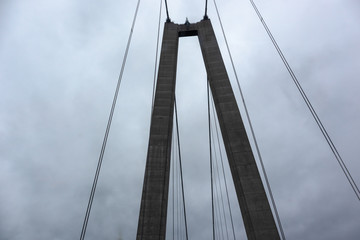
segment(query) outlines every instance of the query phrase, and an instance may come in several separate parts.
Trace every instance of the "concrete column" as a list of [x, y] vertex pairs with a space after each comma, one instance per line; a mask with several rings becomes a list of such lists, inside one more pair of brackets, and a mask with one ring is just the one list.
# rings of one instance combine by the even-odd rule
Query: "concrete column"
[[144, 180], [141, 204], [137, 235], [137, 240], [165, 240], [169, 181], [170, 161], [173, 119], [176, 73], [178, 45], [178, 36], [177, 25], [172, 23], [165, 23], [160, 60], [157, 83], [154, 107], [152, 115], [147, 159]]
[[274, 219], [268, 201], [255, 161], [247, 135], [244, 127], [236, 101], [214, 33], [210, 20], [203, 20], [197, 24], [198, 36], [203, 56], [212, 93], [214, 100], [222, 134], [231, 171], [247, 235], [249, 240], [270, 240], [280, 239]]

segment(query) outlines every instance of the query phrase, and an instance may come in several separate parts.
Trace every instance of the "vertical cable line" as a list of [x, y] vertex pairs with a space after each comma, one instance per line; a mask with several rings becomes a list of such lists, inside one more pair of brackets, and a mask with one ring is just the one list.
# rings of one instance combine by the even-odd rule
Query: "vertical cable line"
[[[176, 179], [176, 184], [175, 182], [176, 188], [176, 224], [176, 231], [177, 239], [180, 239], [179, 234], [181, 233], [179, 232], [180, 226], [180, 216], [179, 211], [180, 213], [179, 206], [179, 180], [178, 171], [179, 173], [178, 166], [178, 158], [177, 160], [178, 155], [177, 152], [175, 152], [174, 164], [177, 164], [175, 165]], [[178, 150], [174, 144], [174, 147], [175, 151], [177, 151]], [[174, 133], [174, 141], [176, 141], [176, 138]]]
[[210, 168], [211, 186], [211, 193], [212, 211], [212, 224], [213, 236], [213, 240], [215, 240], [215, 231], [214, 212], [214, 199], [213, 180], [213, 173], [212, 154], [212, 149], [211, 132], [211, 128], [210, 109], [210, 104], [209, 85], [209, 80], [208, 78], [207, 85], [207, 91], [208, 109], [208, 123], [209, 139], [209, 143], [210, 161]]
[[295, 84], [312, 115], [318, 126], [329, 146], [341, 168], [353, 190], [355, 194], [360, 202], [360, 191], [358, 187], [341, 156], [334, 144], [317, 114], [311, 103], [299, 82], [295, 74], [286, 59], [277, 43], [272, 34], [266, 23], [258, 9], [253, 0], [250, 0], [251, 3], [262, 24], [271, 40], [279, 55]]
[[152, 94], [152, 107], [151, 116], [154, 106], [155, 90], [156, 82], [157, 68], [158, 60], [158, 56], [159, 50], [158, 52], [159, 46], [160, 30], [161, 18], [162, 4], [162, 0], [160, 0], [159, 14], [158, 21], [157, 37], [156, 46], [156, 52], [155, 56], [154, 71], [153, 85]]
[[[162, 4], [162, 0], [160, 0], [159, 14], [158, 21], [157, 38], [156, 45], [156, 49], [154, 65], [154, 74], [153, 78], [152, 95], [152, 101], [151, 108], [150, 119], [149, 130], [150, 128], [151, 130], [151, 125], [152, 117], [154, 106], [155, 97], [156, 85], [156, 81], [158, 62], [158, 56], [159, 50], [158, 52], [159, 46], [159, 40], [160, 30], [161, 16]], [[150, 137], [150, 130], [149, 131], [149, 139]]]
[[[219, 201], [218, 197], [219, 195], [217, 186], [216, 175], [216, 171], [214, 171], [215, 166], [214, 163], [216, 160], [216, 154], [213, 147], [213, 157], [214, 155], [213, 162], [213, 166], [214, 190], [214, 211], [215, 223], [215, 227], [216, 239], [222, 239], [223, 235], [222, 223], [221, 214], [219, 208]], [[213, 143], [213, 138], [212, 140], [212, 145]]]
[[130, 45], [134, 27], [139, 7], [140, 0], [138, 0], [133, 20], [128, 40], [125, 53], [123, 59], [121, 70], [119, 75], [115, 92], [110, 112], [105, 133], [99, 158], [95, 174], [91, 191], [84, 220], [81, 233], [80, 240], [84, 240], [86, 232], [89, 218], [96, 189], [99, 175], [104, 155], [106, 147], [108, 137], [110, 129], [115, 108], [121, 82], [125, 66]]
[[[218, 222], [220, 226], [221, 236], [221, 238], [225, 239], [224, 238], [224, 225], [225, 223], [226, 239], [229, 239], [228, 229], [227, 224], [226, 217], [225, 213], [224, 200], [222, 193], [221, 181], [220, 177], [219, 166], [218, 161], [219, 163], [218, 155], [216, 150], [214, 132], [213, 128], [215, 124], [215, 116], [214, 112], [210, 110], [213, 114], [209, 114], [213, 116], [213, 120], [211, 126], [211, 141], [212, 139], [214, 153], [215, 161], [213, 161], [213, 166], [215, 169], [214, 175], [215, 181], [214, 180], [215, 186], [215, 194], [217, 197], [217, 202]], [[210, 98], [213, 99], [213, 98], [210, 93]], [[214, 102], [210, 100], [212, 104]], [[220, 148], [219, 151], [220, 153]], [[215, 207], [216, 209], [216, 204]], [[220, 231], [219, 234], [220, 236]]]
[[[179, 171], [180, 173], [178, 162], [178, 151], [176, 154], [177, 170], [177, 189], [177, 233], [178, 239], [182, 239], [181, 222], [181, 201], [180, 197], [181, 193], [180, 186], [180, 180]], [[179, 151], [179, 150], [176, 145], [176, 150]]]
[[207, 10], [208, 0], [205, 0], [205, 10], [204, 19], [208, 19], [207, 12]]
[[[216, 171], [217, 175], [217, 180], [219, 188], [221, 202], [223, 217], [225, 225], [226, 235], [227, 238], [225, 239], [229, 239], [228, 228], [226, 219], [224, 202], [223, 197], [223, 192], [221, 184], [220, 174], [217, 154], [215, 145], [214, 132], [213, 130], [211, 133], [214, 146], [215, 164]], [[215, 125], [216, 120], [215, 118], [215, 114], [213, 114], [214, 121], [213, 121]], [[221, 152], [220, 147], [219, 145], [219, 153], [221, 159]], [[221, 215], [220, 218], [221, 220]], [[214, 109], [213, 110], [214, 112]], [[225, 177], [224, 178], [225, 180]]]
[[[175, 156], [174, 151], [175, 153], [174, 146], [173, 144], [172, 147], [172, 181], [172, 239], [175, 240], [175, 210], [174, 212], [175, 206], [174, 206], [175, 204], [175, 185]], [[173, 134], [173, 139], [174, 141], [175, 137]]]
[[[225, 239], [229, 239], [228, 234], [227, 227], [227, 223], [225, 213], [224, 200], [223, 202], [222, 189], [220, 179], [219, 169], [218, 164], [218, 160], [217, 155], [216, 148], [214, 145], [213, 150], [214, 148], [214, 153], [215, 159], [213, 162], [213, 167], [217, 170], [214, 172], [215, 182], [214, 180], [215, 187], [215, 191], [217, 198], [217, 206], [218, 218], [218, 222], [220, 226], [221, 236], [221, 238], [224, 238], [224, 232], [223, 227], [224, 229], [224, 224], [225, 222], [225, 229], [227, 238]], [[211, 132], [212, 139], [212, 143], [215, 145], [213, 130]], [[224, 219], [224, 223], [223, 223], [222, 219]]]
[[220, 141], [218, 128], [218, 124], [216, 120], [215, 111], [214, 101], [212, 101], [213, 116], [215, 125], [217, 140], [219, 151], [221, 163], [223, 176], [227, 199], [229, 214], [230, 214], [231, 226], [232, 226], [233, 238], [234, 240], [236, 239], [235, 234], [234, 226], [233, 221], [232, 212], [231, 210], [229, 197], [227, 183], [225, 175], [222, 153], [220, 145]]
[[166, 9], [167, 19], [166, 21], [169, 22], [171, 21], [170, 16], [169, 18], [168, 7], [167, 0], [165, 0], [165, 5]]
[[176, 100], [176, 96], [174, 100], [175, 109], [176, 127], [177, 139], [178, 149], [179, 165], [180, 169], [181, 187], [182, 192], [183, 210], [184, 216], [185, 230], [186, 240], [188, 240], [188, 232], [187, 225], [186, 210], [185, 205], [184, 186], [183, 181], [182, 164], [180, 146], [179, 127], [178, 120], [177, 107]]
[[227, 40], [225, 32], [222, 23], [221, 19], [216, 2], [217, 1], [213, 0], [222, 31], [230, 58], [232, 66], [235, 76], [237, 84], [240, 94], [246, 115], [247, 120], [249, 125], [252, 137], [253, 138], [256, 150], [261, 166], [265, 181], [267, 187], [271, 202], [276, 217], [282, 240], [286, 240], [285, 236], [281, 222], [276, 205], [272, 192], [265, 168], [259, 148], [257, 141], [252, 124], [245, 101], [244, 97], [238, 78], [236, 70], [234, 64], [233, 60]]

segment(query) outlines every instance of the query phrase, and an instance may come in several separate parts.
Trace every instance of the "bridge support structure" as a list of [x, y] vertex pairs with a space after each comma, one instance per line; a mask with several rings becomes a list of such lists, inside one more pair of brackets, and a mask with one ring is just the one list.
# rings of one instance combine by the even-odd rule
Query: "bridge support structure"
[[154, 105], [151, 121], [150, 135], [139, 218], [137, 236], [137, 240], [165, 240], [170, 168], [171, 146], [173, 123], [178, 45], [179, 37], [192, 36], [198, 36], [210, 86], [213, 97], [230, 168], [248, 240], [280, 239], [279, 235], [260, 175], [251, 148], [222, 57], [210, 20], [205, 19], [197, 23], [176, 24], [166, 21], [164, 30]]

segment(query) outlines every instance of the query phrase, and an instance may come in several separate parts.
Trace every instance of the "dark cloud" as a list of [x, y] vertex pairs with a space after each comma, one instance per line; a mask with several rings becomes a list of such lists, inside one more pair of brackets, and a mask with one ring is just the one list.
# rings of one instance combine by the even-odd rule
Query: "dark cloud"
[[[128, 36], [136, 2], [109, 1], [33, 1], [26, 3], [19, 1], [3, 1], [0, 5], [0, 120], [0, 233], [0, 239], [75, 239], [79, 237], [108, 115]], [[326, 143], [250, 5], [249, 1], [230, 1], [218, 4], [238, 75], [242, 86], [287, 239], [357, 239], [360, 234], [359, 204]], [[359, 48], [360, 32], [358, 27], [360, 7], [358, 1], [313, 1], [289, 2], [275, 1], [256, 1], [273, 33], [353, 175], [355, 182], [360, 183], [358, 140], [360, 135], [359, 118]], [[143, 1], [140, 7], [107, 148], [87, 232], [87, 239], [135, 239], [148, 140], [159, 2]], [[211, 234], [210, 186], [209, 181], [206, 96], [206, 74], [197, 38], [180, 39], [177, 91], [190, 239], [209, 239]], [[169, 11], [173, 22], [182, 23], [187, 16], [191, 22], [199, 21], [203, 15], [204, 2], [169, 1]], [[212, 2], [209, 0], [209, 12], [237, 98], [240, 99], [225, 44]], [[246, 238], [233, 187], [230, 185], [230, 199], [233, 209], [237, 237]], [[232, 177], [227, 174], [228, 184]]]

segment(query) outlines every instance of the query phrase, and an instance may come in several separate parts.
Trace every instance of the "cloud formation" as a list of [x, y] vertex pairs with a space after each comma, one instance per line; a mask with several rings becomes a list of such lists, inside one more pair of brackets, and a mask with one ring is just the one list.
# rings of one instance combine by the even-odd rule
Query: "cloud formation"
[[[30, 2], [18, 1], [3, 1], [0, 5], [0, 216], [0, 239], [75, 239], [79, 237], [109, 111], [136, 5], [136, 1], [47, 1], [35, 0]], [[332, 154], [270, 42], [249, 1], [217, 2], [240, 80], [286, 235], [288, 239], [359, 239], [360, 205]], [[299, 2], [274, 0], [256, 2], [259, 8], [307, 94], [352, 173], [355, 181], [360, 184], [359, 140], [360, 134], [359, 88], [360, 52], [359, 1], [314, 1], [306, 0]], [[86, 239], [135, 239], [148, 139], [159, 2], [143, 0], [141, 3], [102, 169], [87, 232]], [[185, 38], [180, 40], [177, 81], [177, 90], [189, 227], [189, 236], [193, 239], [210, 239], [211, 231], [208, 158], [206, 94], [206, 74], [197, 38]], [[189, 22], [197, 22], [203, 17], [204, 1], [168, 1], [171, 20], [182, 24], [188, 16]], [[209, 13], [235, 93], [239, 97], [225, 44], [212, 2], [209, 0]], [[230, 186], [237, 237], [245, 238], [240, 212]], [[162, 11], [162, 23], [166, 19]]]

